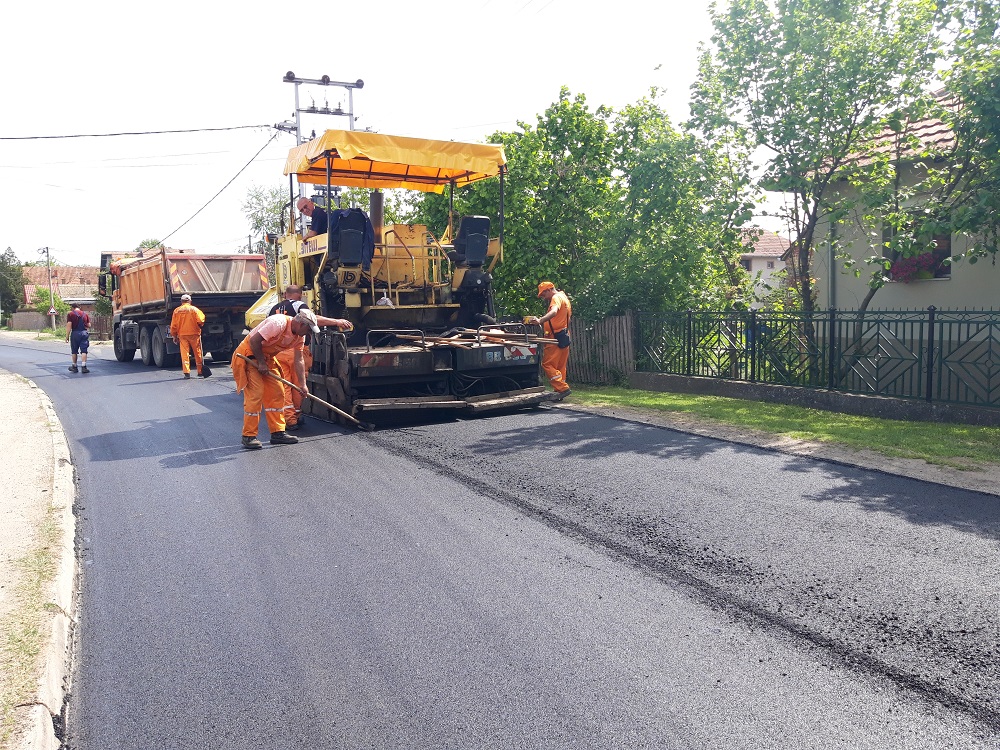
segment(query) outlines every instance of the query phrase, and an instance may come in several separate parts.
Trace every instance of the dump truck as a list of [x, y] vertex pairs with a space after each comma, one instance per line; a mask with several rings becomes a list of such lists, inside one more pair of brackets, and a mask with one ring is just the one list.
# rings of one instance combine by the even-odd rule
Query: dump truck
[[[355, 328], [347, 333], [326, 329], [310, 338], [311, 366], [307, 374], [307, 388], [314, 396], [355, 417], [421, 410], [446, 410], [468, 414], [535, 406], [547, 398], [540, 380], [540, 344], [537, 335], [521, 322], [500, 324], [496, 320], [492, 271], [503, 255], [503, 189], [506, 161], [502, 145], [429, 140], [357, 131], [331, 130], [290, 150], [284, 172], [288, 178], [290, 211], [284, 235], [275, 241], [276, 284], [247, 313], [248, 328], [260, 322], [291, 283], [301, 287], [307, 305], [322, 316], [349, 319]], [[383, 224], [383, 188], [449, 192], [448, 227], [439, 238], [425, 225]], [[328, 207], [329, 231], [306, 240], [295, 229], [296, 194], [305, 185], [325, 187], [325, 195], [332, 196], [334, 186], [372, 188], [368, 214], [359, 208]], [[499, 180], [499, 204], [495, 216], [454, 217], [455, 190], [486, 178]], [[342, 416], [307, 398], [302, 411], [328, 421], [343, 421]]]
[[181, 305], [181, 295], [190, 294], [195, 305], [205, 313], [206, 319], [202, 331], [202, 347], [216, 361], [227, 361], [244, 336], [245, 313], [270, 285], [263, 254], [233, 254], [221, 255], [172, 250], [161, 247], [127, 254], [102, 254], [98, 293], [111, 299], [113, 307], [113, 338], [115, 358], [121, 362], [131, 362], [139, 350], [143, 364], [161, 367], [176, 366], [180, 360], [179, 348], [173, 341], [169, 331], [173, 311]]

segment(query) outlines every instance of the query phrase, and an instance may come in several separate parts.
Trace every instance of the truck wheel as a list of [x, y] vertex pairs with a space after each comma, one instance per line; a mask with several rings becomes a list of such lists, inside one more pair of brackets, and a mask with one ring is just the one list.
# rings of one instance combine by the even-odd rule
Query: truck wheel
[[120, 326], [115, 330], [114, 337], [114, 351], [117, 362], [129, 362], [133, 360], [135, 355], [135, 349], [125, 349], [123, 342], [123, 332]]
[[161, 368], [168, 366], [168, 356], [166, 350], [163, 334], [159, 327], [154, 327], [151, 336], [151, 342], [152, 358], [156, 367]]
[[148, 326], [144, 326], [140, 329], [139, 340], [139, 344], [142, 364], [149, 366], [153, 364], [153, 358], [151, 348], [150, 330]]

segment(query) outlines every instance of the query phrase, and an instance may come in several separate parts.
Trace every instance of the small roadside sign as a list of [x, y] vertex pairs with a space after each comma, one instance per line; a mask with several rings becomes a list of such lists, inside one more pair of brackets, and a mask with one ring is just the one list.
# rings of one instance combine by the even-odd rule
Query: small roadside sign
[[49, 312], [48, 310], [48, 315], [55, 315], [57, 311], [56, 310], [54, 307], [50, 307]]

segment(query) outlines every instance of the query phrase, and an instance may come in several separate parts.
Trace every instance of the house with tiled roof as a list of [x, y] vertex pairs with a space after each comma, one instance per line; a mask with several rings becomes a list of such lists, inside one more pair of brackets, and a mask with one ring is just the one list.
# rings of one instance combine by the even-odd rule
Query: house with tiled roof
[[[51, 270], [51, 283], [53, 294], [69, 304], [80, 304], [82, 310], [93, 311], [96, 300], [99, 268], [95, 266], [60, 266], [52, 265]], [[49, 266], [23, 266], [22, 269], [26, 283], [23, 290], [23, 305], [30, 308], [34, 303], [35, 295], [37, 290], [49, 291]]]
[[[869, 309], [898, 310], [923, 310], [932, 305], [939, 310], [1000, 309], [1000, 267], [986, 260], [973, 264], [964, 259], [945, 263], [946, 258], [962, 255], [973, 245], [972, 238], [959, 235], [934, 236], [934, 250], [915, 257], [890, 257], [891, 251], [885, 250], [889, 281], [875, 293]], [[857, 309], [869, 293], [870, 267], [859, 263], [860, 275], [845, 267], [830, 239], [836, 239], [841, 249], [858, 259], [872, 255], [872, 246], [892, 239], [891, 228], [875, 229], [875, 238], [853, 214], [837, 224], [818, 225], [811, 269], [815, 284], [817, 309]], [[895, 161], [902, 186], [917, 184], [924, 168], [919, 151], [929, 148], [938, 155], [947, 154], [956, 144], [955, 135], [947, 123], [936, 116], [906, 123], [899, 132], [886, 128], [865, 152], [847, 163], [863, 167], [879, 155], [889, 155]], [[923, 210], [921, 196], [916, 194], [906, 198], [902, 208], [915, 214]], [[938, 100], [947, 107], [956, 108], [962, 106], [957, 100], [939, 92]], [[839, 190], [850, 191], [846, 183], [839, 183]], [[938, 162], [946, 165], [945, 157], [939, 155]]]
[[743, 230], [744, 243], [750, 247], [749, 251], [742, 253], [740, 257], [740, 264], [755, 281], [755, 292], [759, 297], [767, 294], [780, 283], [780, 277], [774, 276], [785, 268], [784, 255], [790, 246], [790, 241], [773, 232], [754, 227]]

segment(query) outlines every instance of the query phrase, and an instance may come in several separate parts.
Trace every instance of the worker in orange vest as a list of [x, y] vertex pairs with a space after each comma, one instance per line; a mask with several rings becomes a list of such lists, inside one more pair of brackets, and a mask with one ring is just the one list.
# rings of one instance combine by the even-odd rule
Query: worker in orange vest
[[[242, 438], [242, 448], [255, 450], [263, 447], [257, 436], [262, 407], [270, 433], [270, 444], [297, 444], [297, 438], [286, 433], [283, 386], [277, 377], [281, 377], [281, 369], [275, 357], [283, 350], [290, 349], [294, 352], [294, 365], [304, 383], [303, 336], [310, 332], [320, 333], [319, 324], [333, 326], [343, 329], [351, 327], [350, 321], [316, 316], [310, 309], [301, 309], [294, 318], [283, 314], [269, 316], [256, 326], [237, 348], [232, 361], [232, 369], [237, 391], [244, 393], [244, 416]], [[249, 358], [249, 362], [238, 355]]]
[[182, 305], [175, 309], [172, 315], [170, 327], [170, 333], [175, 344], [179, 344], [182, 369], [185, 378], [190, 378], [190, 356], [193, 350], [198, 377], [208, 377], [203, 368], [203, 354], [201, 338], [201, 333], [205, 320], [205, 316], [203, 312], [192, 304], [192, 297], [188, 294], [183, 294], [181, 298]]
[[526, 323], [543, 326], [543, 335], [555, 339], [557, 344], [545, 344], [542, 362], [542, 370], [549, 378], [554, 390], [553, 400], [561, 400], [571, 394], [571, 389], [566, 380], [566, 375], [570, 344], [569, 327], [572, 314], [572, 308], [569, 298], [562, 290], [558, 290], [551, 281], [542, 281], [538, 286], [538, 297], [543, 299], [548, 305], [548, 311], [541, 317], [529, 316]]

